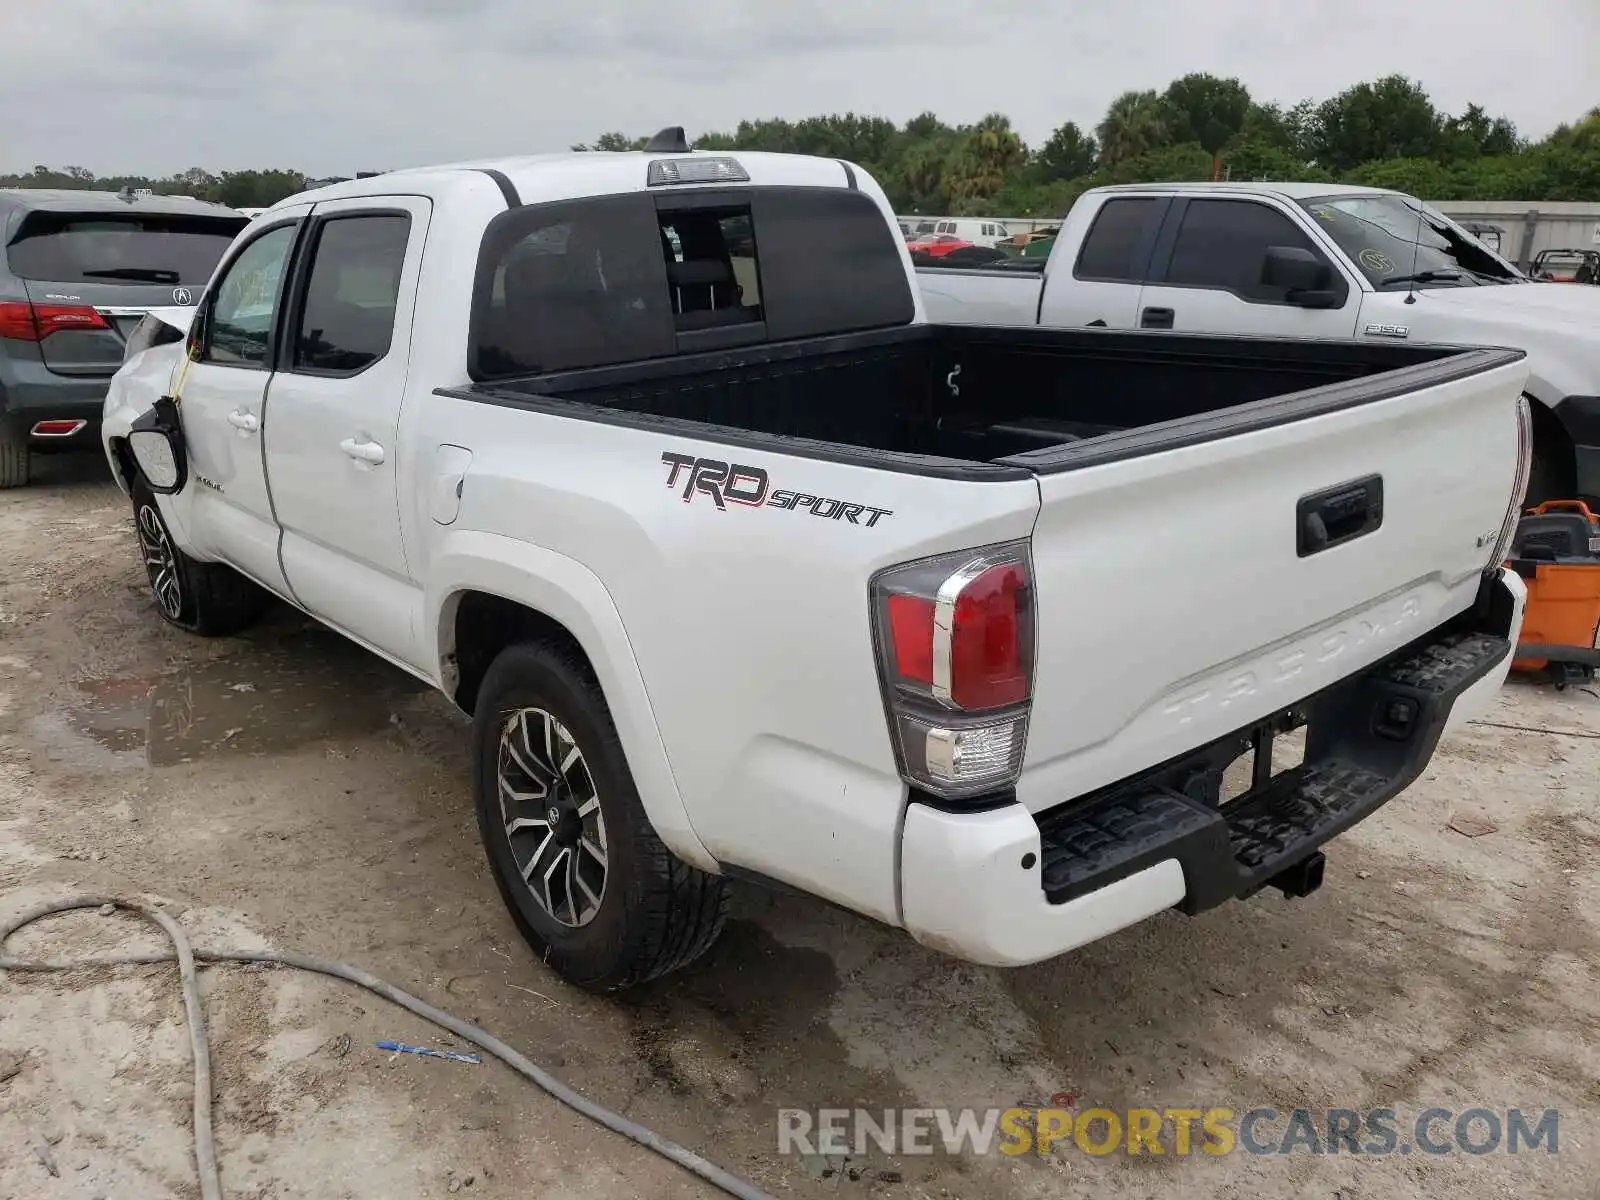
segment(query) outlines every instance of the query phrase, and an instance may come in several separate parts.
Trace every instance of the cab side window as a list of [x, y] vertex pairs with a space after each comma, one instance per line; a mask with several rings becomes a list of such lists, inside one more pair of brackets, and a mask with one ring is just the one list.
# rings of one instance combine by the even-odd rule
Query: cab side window
[[294, 246], [298, 225], [284, 225], [268, 231], [249, 244], [233, 261], [215, 289], [215, 298], [210, 310], [205, 342], [199, 360], [220, 365], [266, 367], [270, 358], [272, 326], [280, 301], [285, 267]]
[[1268, 247], [1287, 247], [1308, 250], [1322, 258], [1321, 252], [1295, 223], [1274, 208], [1253, 201], [1196, 199], [1188, 202], [1164, 280], [1165, 284], [1227, 291], [1246, 300], [1262, 303], [1287, 303], [1285, 289], [1262, 283], [1262, 271]]
[[392, 344], [401, 276], [409, 237], [410, 217], [404, 214], [385, 213], [334, 217], [323, 222], [318, 230], [304, 299], [295, 327], [290, 370], [298, 373], [348, 375], [357, 373], [386, 357]]

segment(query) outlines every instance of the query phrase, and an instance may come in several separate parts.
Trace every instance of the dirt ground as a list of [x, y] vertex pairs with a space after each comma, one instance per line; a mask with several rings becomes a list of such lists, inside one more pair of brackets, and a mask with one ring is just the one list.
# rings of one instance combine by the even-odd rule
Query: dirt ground
[[[871, 922], [804, 900], [743, 891], [726, 937], [701, 964], [622, 1000], [598, 1000], [561, 985], [521, 944], [486, 873], [471, 816], [465, 725], [439, 696], [285, 611], [243, 639], [202, 642], [162, 625], [147, 600], [125, 505], [94, 460], [43, 462], [43, 483], [0, 497], [0, 913], [78, 889], [159, 897], [202, 945], [278, 945], [356, 963], [491, 1030], [590, 1095], [784, 1196], [967, 1197], [1595, 1197], [1600, 1163], [1600, 697], [1514, 683], [1491, 720], [1565, 735], [1477, 725], [1443, 747], [1423, 782], [1330, 848], [1327, 886], [1306, 901], [1269, 894], [1195, 918], [1167, 915], [1052, 963], [1007, 973], [955, 963]], [[412, 1016], [337, 982], [277, 969], [220, 967], [203, 970], [216, 1067], [218, 1137], [225, 1192], [231, 1197], [677, 1197], [714, 1194], [690, 1176], [555, 1105], [504, 1068], [381, 1053], [376, 1040], [455, 1045]], [[190, 1150], [190, 1075], [175, 971], [145, 968], [48, 978], [0, 976], [0, 1197], [132, 1200], [198, 1196]], [[1558, 1154], [1089, 1156], [1069, 1143], [1047, 1157], [879, 1157], [832, 1164], [777, 1154], [777, 1108], [1038, 1105], [1064, 1091], [1083, 1107], [1396, 1108], [1402, 1121], [1428, 1107], [1560, 1110]], [[87, 915], [23, 935], [15, 948], [60, 953], [140, 941], [133, 922]], [[1498, 830], [1472, 839], [1446, 828], [1455, 817], [1487, 818]]]

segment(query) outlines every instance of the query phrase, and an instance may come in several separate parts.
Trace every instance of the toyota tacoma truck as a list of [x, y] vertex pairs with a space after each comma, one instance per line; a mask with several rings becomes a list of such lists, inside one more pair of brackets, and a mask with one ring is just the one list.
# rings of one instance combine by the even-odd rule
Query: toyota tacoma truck
[[[820, 157], [693, 152], [670, 130], [645, 149], [414, 169], [335, 185], [279, 203], [238, 236], [195, 309], [151, 314], [111, 389], [102, 429], [108, 459], [128, 496], [156, 611], [203, 636], [240, 631], [274, 595], [438, 688], [472, 718], [475, 805], [492, 875], [529, 943], [571, 982], [614, 991], [691, 961], [718, 935], [730, 878], [801, 890], [903, 929], [928, 946], [989, 965], [1039, 962], [1170, 908], [1195, 913], [1270, 885], [1304, 895], [1321, 883], [1324, 844], [1398, 795], [1423, 770], [1444, 731], [1482, 709], [1502, 683], [1520, 626], [1524, 586], [1502, 567], [1530, 444], [1522, 351], [1399, 344], [942, 326], [927, 322], [886, 195], [863, 169]], [[1304, 742], [1303, 761], [1281, 767], [1272, 754]], [[1242, 761], [1248, 786], [1223, 786]]]
[[1158, 329], [1189, 333], [1500, 345], [1523, 348], [1529, 356], [1534, 448], [1527, 502], [1600, 496], [1600, 290], [1534, 282], [1464, 228], [1411, 196], [1385, 190], [1316, 183], [1171, 184], [1102, 188], [1086, 192], [1071, 209], [1047, 258], [956, 270], [925, 261], [919, 278], [927, 312], [934, 321], [985, 324]]

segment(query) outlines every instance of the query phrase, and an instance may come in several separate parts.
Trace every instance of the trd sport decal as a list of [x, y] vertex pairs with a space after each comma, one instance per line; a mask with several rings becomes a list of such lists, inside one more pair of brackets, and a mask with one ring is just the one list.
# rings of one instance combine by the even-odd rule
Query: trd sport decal
[[664, 451], [660, 459], [669, 467], [666, 486], [675, 490], [681, 487], [681, 499], [688, 504], [699, 494], [706, 494], [717, 508], [725, 511], [730, 504], [745, 507], [773, 507], [789, 510], [805, 510], [817, 517], [873, 527], [883, 518], [893, 515], [892, 511], [857, 503], [780, 489], [770, 489], [768, 471], [756, 467]]

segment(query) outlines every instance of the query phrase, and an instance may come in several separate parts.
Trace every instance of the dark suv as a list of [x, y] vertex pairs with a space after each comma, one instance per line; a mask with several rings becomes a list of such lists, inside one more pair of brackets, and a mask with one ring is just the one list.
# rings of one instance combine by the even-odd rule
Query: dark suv
[[63, 190], [0, 189], [0, 489], [27, 483], [31, 450], [99, 447], [99, 423], [108, 381], [123, 361], [126, 338], [149, 308], [194, 304], [224, 251], [249, 219], [232, 209], [187, 197]]

